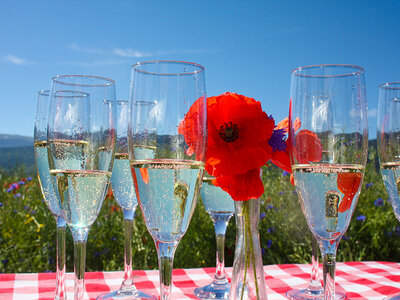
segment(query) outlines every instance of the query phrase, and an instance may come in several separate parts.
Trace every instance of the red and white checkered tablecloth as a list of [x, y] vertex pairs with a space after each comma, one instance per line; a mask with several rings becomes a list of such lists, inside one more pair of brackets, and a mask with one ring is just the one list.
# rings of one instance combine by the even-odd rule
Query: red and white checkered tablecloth
[[[338, 263], [336, 270], [336, 289], [345, 292], [349, 299], [382, 299], [389, 295], [400, 294], [400, 263], [378, 262], [373, 262], [354, 262]], [[33, 274], [0, 274], [0, 300], [31, 299], [54, 299], [55, 281], [55, 273], [38, 273]], [[286, 299], [285, 293], [292, 288], [303, 288], [307, 286], [310, 278], [311, 266], [298, 264], [286, 264], [284, 265], [269, 265], [264, 267], [268, 295], [268, 299]], [[203, 269], [174, 269], [173, 274], [173, 284], [172, 291], [173, 299], [194, 299], [193, 289], [210, 283], [214, 274], [215, 268], [205, 268]], [[85, 299], [94, 299], [100, 294], [118, 289], [122, 281], [123, 272], [87, 272], [85, 276]], [[135, 283], [138, 289], [149, 294], [159, 295], [159, 280], [158, 271], [135, 271]], [[67, 273], [67, 295], [69, 299], [73, 299], [73, 274]], [[228, 267], [227, 272], [230, 277], [232, 269]]]

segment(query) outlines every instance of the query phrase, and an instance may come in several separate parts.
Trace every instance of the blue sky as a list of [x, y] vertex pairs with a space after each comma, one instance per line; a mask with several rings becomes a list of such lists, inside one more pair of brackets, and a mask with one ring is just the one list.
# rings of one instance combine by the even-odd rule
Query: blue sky
[[385, 82], [400, 81], [400, 1], [339, 1], [306, 1], [196, 0], [124, 1], [27, 0], [23, 1], [3, 1], [0, 5], [0, 87], [0, 133], [33, 135], [34, 117], [38, 90], [50, 88], [50, 77], [62, 74], [83, 74], [103, 76], [116, 80], [117, 85], [117, 99], [127, 99], [129, 94], [130, 66], [138, 61], [160, 59], [184, 60], [202, 64], [206, 69], [207, 96], [217, 95], [227, 91], [235, 92], [260, 100], [264, 110], [278, 121], [288, 114], [290, 71], [299, 66], [326, 63], [356, 64], [365, 68], [369, 114], [370, 137], [375, 137], [378, 85]]

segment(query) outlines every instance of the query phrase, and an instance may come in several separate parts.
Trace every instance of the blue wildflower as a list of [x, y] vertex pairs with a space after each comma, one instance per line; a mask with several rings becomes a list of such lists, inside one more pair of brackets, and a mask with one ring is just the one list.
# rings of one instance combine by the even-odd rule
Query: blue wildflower
[[283, 151], [286, 149], [285, 134], [285, 129], [276, 129], [278, 130], [274, 130], [270, 138], [268, 144], [272, 147], [274, 152], [279, 151]]
[[14, 195], [14, 198], [21, 198], [21, 194], [19, 193], [18, 193]]
[[116, 240], [116, 237], [112, 236], [114, 237], [111, 237], [111, 240], [114, 241]]
[[270, 248], [272, 244], [272, 240], [268, 240], [267, 243], [266, 247], [269, 248]]
[[25, 181], [20, 181], [19, 180], [18, 185], [25, 185]]
[[4, 259], [3, 261], [2, 259], [2, 262], [4, 265], [7, 264], [9, 260], [8, 259]]
[[1, 201], [0, 203], [0, 207], [3, 207], [3, 203]]
[[275, 232], [276, 231], [274, 227], [271, 227], [267, 229], [267, 232], [270, 233], [270, 234]]
[[344, 236], [343, 235], [342, 240], [349, 240], [350, 238], [346, 236]]
[[284, 191], [280, 191], [279, 194], [279, 195], [283, 195], [284, 193]]
[[30, 208], [27, 206], [25, 206], [24, 209], [27, 210]]
[[100, 256], [100, 253], [96, 251], [95, 253], [94, 251], [94, 255], [98, 257]]
[[29, 177], [25, 180], [30, 181], [34, 180], [31, 178], [33, 177]]
[[290, 173], [284, 170], [282, 172], [282, 176], [285, 177], [290, 175]]
[[356, 220], [359, 221], [363, 221], [367, 218], [366, 217], [365, 215], [360, 215], [356, 217]]
[[371, 183], [367, 183], [366, 186], [367, 190], [368, 189], [374, 185], [372, 182]]
[[266, 214], [265, 213], [261, 213], [260, 216], [260, 220], [263, 220], [266, 216]]
[[18, 189], [19, 187], [18, 183], [12, 183], [11, 186], [13, 189]]
[[36, 211], [34, 210], [31, 211], [32, 214], [36, 214]]
[[266, 209], [267, 208], [269, 210], [275, 209], [274, 208], [274, 206], [272, 205], [267, 205]]
[[7, 190], [8, 193], [10, 193], [14, 190], [12, 186], [10, 186]]
[[19, 211], [15, 209], [13, 210], [15, 214], [16, 213]]
[[382, 206], [384, 203], [383, 199], [381, 198], [379, 198], [375, 200], [374, 203], [375, 206], [378, 207]]

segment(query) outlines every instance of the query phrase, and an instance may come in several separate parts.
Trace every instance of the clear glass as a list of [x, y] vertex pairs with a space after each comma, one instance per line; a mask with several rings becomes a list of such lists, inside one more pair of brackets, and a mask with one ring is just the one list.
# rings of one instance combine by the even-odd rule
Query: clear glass
[[[148, 230], [154, 239], [158, 256], [160, 280], [160, 299], [171, 299], [172, 274], [174, 254], [177, 246], [187, 229], [196, 204], [203, 176], [207, 131], [206, 114], [204, 68], [199, 65], [191, 63], [174, 61], [152, 61], [139, 63], [132, 67], [130, 102], [131, 102], [131, 117], [128, 133], [129, 154], [133, 178], [141, 211]], [[187, 114], [189, 123], [184, 122]], [[189, 115], [189, 109], [194, 113]]]
[[[400, 82], [393, 82], [391, 83], [386, 83], [379, 86], [378, 112], [377, 119], [377, 138], [378, 152], [381, 172], [386, 189], [396, 217], [400, 222], [400, 149], [399, 145], [400, 131]], [[400, 299], [400, 295], [389, 297], [388, 299], [394, 300]]]
[[231, 285], [229, 296], [229, 300], [266, 300], [267, 296], [264, 271], [263, 266], [258, 226], [260, 213], [260, 199], [251, 199], [247, 201], [235, 201], [235, 214], [237, 229], [236, 243]]
[[114, 157], [115, 139], [114, 121], [115, 117], [115, 84], [112, 80], [95, 76], [63, 75], [52, 78], [51, 99], [47, 138], [49, 163], [53, 186], [62, 209], [62, 214], [72, 233], [74, 242], [74, 276], [75, 280], [74, 299], [83, 299], [84, 293], [84, 281], [87, 237], [91, 226], [97, 218], [108, 187]]
[[110, 180], [115, 200], [122, 209], [124, 218], [124, 231], [125, 235], [124, 250], [124, 276], [123, 281], [119, 289], [106, 294], [101, 295], [97, 297], [98, 300], [107, 299], [156, 299], [156, 298], [138, 290], [134, 283], [132, 267], [132, 243], [133, 225], [135, 213], [138, 204], [134, 188], [133, 179], [131, 173], [129, 161], [127, 136], [129, 115], [129, 104], [127, 100], [118, 100], [116, 103], [116, 127], [117, 135], [114, 161], [112, 174]]
[[65, 244], [66, 224], [62, 216], [61, 208], [56, 195], [51, 181], [48, 157], [47, 152], [47, 134], [48, 118], [50, 99], [50, 90], [42, 90], [38, 92], [37, 106], [34, 131], [34, 149], [35, 159], [39, 182], [41, 187], [42, 194], [46, 204], [53, 215], [57, 224], [56, 245], [56, 284], [55, 299], [60, 300], [67, 299], [66, 291], [65, 278], [66, 267], [65, 260]]
[[301, 206], [309, 227], [318, 242], [322, 256], [323, 267], [324, 299], [335, 299], [335, 277], [336, 253], [340, 240], [347, 229], [356, 205], [361, 188], [367, 157], [368, 134], [367, 111], [367, 104], [364, 79], [364, 71], [361, 67], [349, 65], [318, 65], [298, 68], [292, 71], [291, 84], [291, 101], [289, 116], [289, 131], [291, 159], [295, 185], [300, 200]]
[[[286, 296], [290, 299], [296, 300], [319, 299], [324, 299], [324, 290], [322, 285], [320, 281], [319, 270], [319, 249], [318, 244], [314, 236], [311, 237], [312, 243], [312, 265], [311, 276], [309, 284], [305, 289], [294, 289], [287, 291]], [[335, 291], [335, 299], [338, 300], [346, 299], [348, 297], [344, 293]]]
[[225, 269], [224, 254], [225, 236], [228, 223], [233, 214], [235, 209], [233, 200], [228, 193], [224, 192], [221, 188], [216, 186], [212, 183], [213, 177], [205, 176], [203, 179], [203, 183], [200, 191], [202, 202], [214, 225], [216, 237], [216, 270], [213, 281], [209, 284], [205, 286], [197, 288], [193, 291], [195, 296], [201, 299], [228, 299], [230, 285], [226, 277]]

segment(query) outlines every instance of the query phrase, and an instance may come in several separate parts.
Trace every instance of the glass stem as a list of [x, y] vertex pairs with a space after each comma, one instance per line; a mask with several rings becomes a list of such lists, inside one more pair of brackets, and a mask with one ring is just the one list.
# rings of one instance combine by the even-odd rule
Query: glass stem
[[214, 223], [215, 232], [216, 236], [216, 272], [214, 278], [214, 284], [224, 284], [227, 282], [225, 270], [224, 257], [224, 252], [225, 238], [227, 226], [230, 219], [232, 215], [228, 215], [226, 218], [217, 220]]
[[324, 293], [324, 300], [335, 300], [335, 277], [336, 257], [336, 253], [337, 245], [336, 241], [331, 244], [329, 241], [322, 241], [320, 245], [322, 257], [323, 265], [323, 271]]
[[319, 248], [318, 243], [314, 236], [312, 235], [311, 234], [312, 250], [312, 264], [311, 277], [310, 284], [308, 288], [308, 290], [313, 291], [318, 291], [322, 289], [321, 283], [319, 277]]
[[132, 239], [133, 231], [134, 213], [135, 209], [131, 210], [124, 210], [124, 232], [125, 236], [124, 251], [124, 278], [123, 282], [121, 286], [121, 290], [130, 289], [128, 290], [136, 289], [133, 282], [132, 259]]
[[86, 257], [86, 245], [88, 233], [88, 229], [71, 229], [74, 241], [74, 300], [82, 300], [84, 297], [84, 280]]
[[55, 300], [62, 300], [66, 299], [65, 273], [66, 272], [65, 255], [65, 250], [66, 228], [66, 221], [60, 216], [56, 216], [57, 229], [56, 256], [56, 283]]
[[173, 262], [175, 251], [177, 247], [178, 242], [162, 242], [158, 241], [156, 244], [159, 265], [160, 287], [160, 300], [167, 300], [171, 299], [172, 274], [173, 266]]

